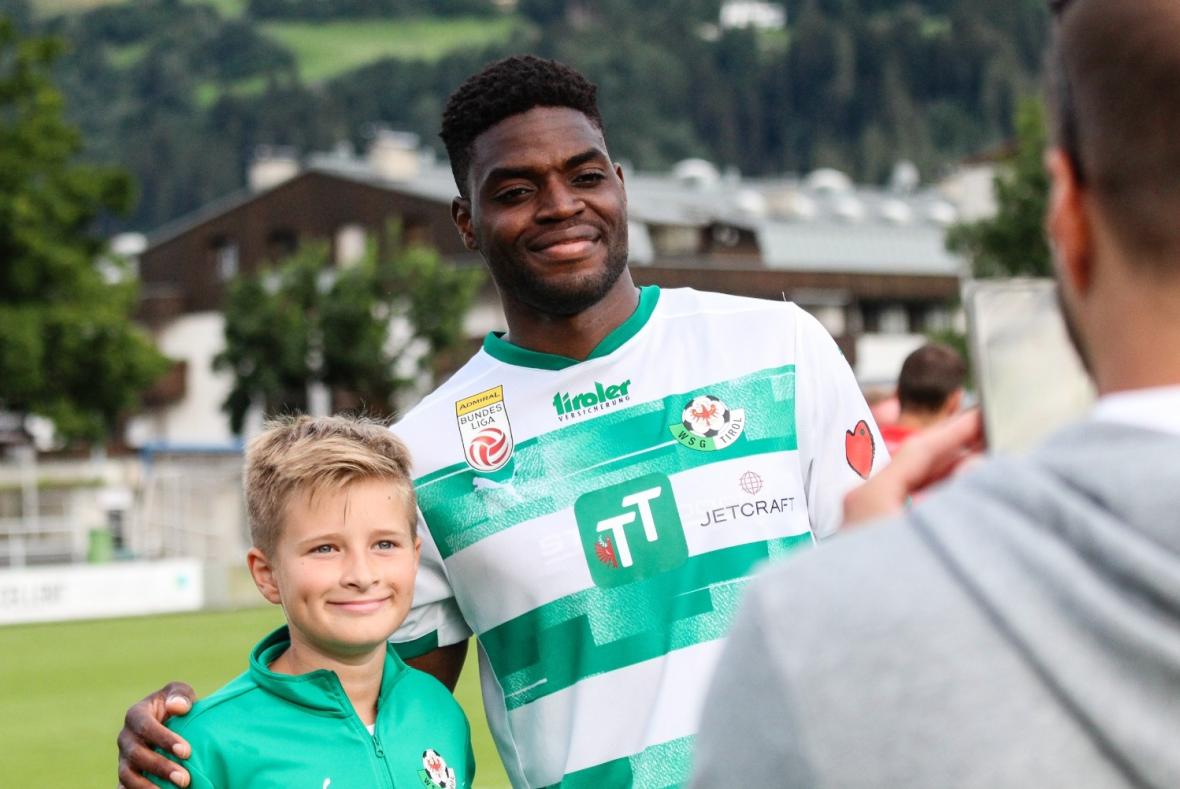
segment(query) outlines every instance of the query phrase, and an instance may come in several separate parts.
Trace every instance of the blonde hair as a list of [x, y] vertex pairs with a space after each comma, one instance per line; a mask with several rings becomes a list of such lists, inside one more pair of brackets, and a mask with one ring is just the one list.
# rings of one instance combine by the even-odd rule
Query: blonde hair
[[381, 423], [366, 418], [290, 416], [268, 421], [263, 433], [250, 442], [245, 455], [244, 487], [251, 538], [254, 546], [270, 556], [280, 535], [287, 505], [294, 495], [305, 494], [311, 499], [321, 492], [337, 491], [354, 482], [372, 479], [388, 480], [401, 494], [408, 514], [411, 536], [417, 537], [416, 501], [410, 474], [410, 455], [404, 444]]

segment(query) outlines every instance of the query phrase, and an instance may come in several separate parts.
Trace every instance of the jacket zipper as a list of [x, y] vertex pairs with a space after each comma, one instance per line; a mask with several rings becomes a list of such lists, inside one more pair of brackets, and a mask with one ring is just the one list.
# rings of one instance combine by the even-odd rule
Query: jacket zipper
[[393, 775], [387, 760], [385, 758], [384, 750], [379, 739], [375, 732], [371, 735], [373, 743], [375, 755], [377, 759], [384, 767], [385, 774], [388, 780], [388, 785], [391, 789], [395, 789], [395, 784]]

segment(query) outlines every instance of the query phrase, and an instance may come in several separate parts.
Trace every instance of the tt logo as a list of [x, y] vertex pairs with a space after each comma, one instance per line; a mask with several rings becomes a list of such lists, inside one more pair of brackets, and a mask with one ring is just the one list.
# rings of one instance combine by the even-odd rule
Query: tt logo
[[625, 508], [629, 508], [628, 512], [598, 521], [597, 532], [610, 532], [617, 547], [619, 564], [623, 567], [632, 567], [633, 560], [625, 529], [626, 526], [634, 522], [638, 514], [647, 542], [652, 543], [659, 539], [651, 506], [653, 500], [659, 498], [662, 492], [661, 487], [654, 487], [622, 497], [621, 505]]
[[670, 479], [664, 474], [651, 473], [583, 494], [575, 501], [574, 512], [589, 571], [595, 584], [601, 587], [619, 586], [662, 574], [682, 565], [688, 558], [686, 540]]

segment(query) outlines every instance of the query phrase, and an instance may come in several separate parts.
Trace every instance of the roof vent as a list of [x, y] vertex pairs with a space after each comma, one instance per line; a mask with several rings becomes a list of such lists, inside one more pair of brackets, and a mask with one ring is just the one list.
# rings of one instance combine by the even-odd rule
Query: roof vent
[[674, 166], [672, 172], [673, 178], [685, 186], [700, 189], [707, 188], [715, 185], [719, 182], [721, 177], [716, 167], [709, 161], [696, 158], [692, 158], [681, 161]]
[[806, 177], [805, 184], [808, 188], [819, 192], [836, 193], [845, 193], [853, 191], [853, 185], [849, 176], [838, 170], [830, 168], [821, 168], [812, 172]]
[[737, 194], [735, 198], [735, 205], [742, 212], [746, 214], [760, 217], [765, 216], [768, 212], [768, 202], [765, 196], [761, 193], [752, 189], [742, 189]]
[[881, 218], [893, 224], [902, 225], [911, 223], [913, 219], [913, 210], [907, 203], [901, 200], [893, 199], [889, 199], [884, 201], [880, 204], [879, 211]]
[[918, 168], [911, 160], [901, 160], [894, 165], [890, 179], [890, 191], [899, 194], [913, 194], [920, 184], [920, 174]]
[[378, 175], [389, 180], [400, 181], [410, 180], [420, 175], [422, 159], [419, 150], [420, 137], [413, 133], [380, 128], [375, 131], [373, 140], [369, 148], [367, 156], [369, 164]]
[[863, 203], [854, 196], [848, 195], [837, 199], [833, 205], [833, 212], [837, 218], [849, 222], [859, 222], [863, 220], [865, 216], [865, 208]]
[[257, 192], [269, 189], [297, 175], [301, 169], [293, 148], [263, 145], [256, 148], [248, 170], [247, 179], [250, 190]]
[[958, 212], [952, 204], [943, 201], [939, 201], [931, 204], [926, 212], [927, 217], [936, 224], [946, 226], [953, 224], [958, 220]]

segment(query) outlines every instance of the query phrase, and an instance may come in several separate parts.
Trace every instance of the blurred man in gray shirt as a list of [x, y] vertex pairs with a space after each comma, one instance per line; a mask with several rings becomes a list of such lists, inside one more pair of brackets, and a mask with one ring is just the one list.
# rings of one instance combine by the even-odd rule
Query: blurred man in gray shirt
[[1053, 146], [1045, 158], [1053, 189], [1046, 221], [1065, 313], [1101, 397], [1091, 417], [1058, 434], [1029, 456], [985, 462], [901, 513], [904, 498], [946, 469], [979, 435], [978, 415], [961, 416], [908, 443], [891, 466], [845, 501], [850, 522], [891, 514], [893, 518], [772, 569], [749, 590], [707, 701], [699, 734], [695, 786], [900, 787], [1180, 787], [1180, 430], [1180, 5], [1176, 0], [1067, 0], [1056, 3], [1052, 57]]

